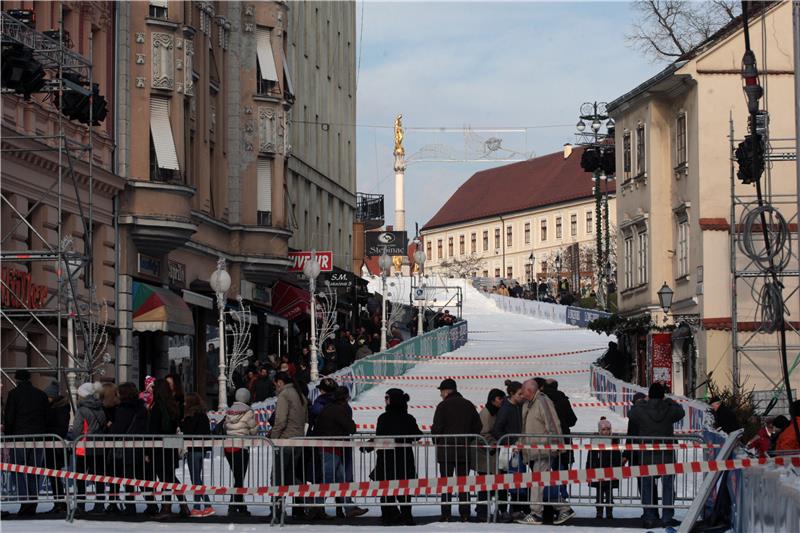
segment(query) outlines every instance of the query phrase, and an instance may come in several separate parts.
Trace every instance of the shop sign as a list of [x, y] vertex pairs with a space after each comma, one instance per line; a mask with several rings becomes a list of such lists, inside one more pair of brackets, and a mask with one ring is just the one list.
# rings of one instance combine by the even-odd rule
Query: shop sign
[[169, 273], [169, 285], [172, 287], [177, 287], [181, 288], [185, 287], [186, 279], [186, 269], [185, 264], [170, 260], [168, 263]]
[[255, 284], [245, 280], [241, 280], [240, 285], [240, 293], [244, 299], [260, 303], [265, 305], [270, 306], [272, 302], [271, 297], [271, 289], [264, 286]]
[[[297, 251], [288, 253], [288, 258], [293, 261], [293, 265], [289, 267], [288, 272], [302, 272], [306, 262], [311, 258], [312, 251]], [[333, 251], [317, 251], [316, 256], [322, 272], [329, 272], [333, 270]]]
[[152, 256], [139, 253], [137, 256], [137, 270], [138, 274], [160, 279], [161, 273], [161, 260]]
[[381, 232], [375, 231], [370, 231], [365, 233], [366, 247], [366, 256], [379, 256], [385, 253], [390, 256], [406, 256], [408, 253], [407, 249], [408, 245], [407, 240], [407, 235], [405, 231], [385, 231]]
[[331, 288], [351, 290], [354, 282], [352, 274], [347, 272], [332, 272], [328, 277], [328, 281]]
[[0, 289], [0, 297], [3, 307], [12, 308], [20, 308], [37, 309], [41, 308], [45, 305], [48, 294], [48, 288], [43, 285], [34, 284], [30, 273], [10, 268], [2, 268], [2, 277], [3, 285]]

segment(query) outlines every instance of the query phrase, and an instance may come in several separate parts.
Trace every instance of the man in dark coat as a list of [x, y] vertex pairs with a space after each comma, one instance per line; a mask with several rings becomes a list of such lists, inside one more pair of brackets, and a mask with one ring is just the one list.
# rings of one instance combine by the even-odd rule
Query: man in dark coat
[[[431, 429], [431, 435], [475, 435], [480, 434], [482, 427], [480, 417], [474, 404], [457, 392], [456, 382], [449, 378], [442, 381], [438, 388], [443, 401], [436, 408]], [[475, 448], [470, 446], [472, 439], [463, 436], [446, 439], [437, 439], [436, 455], [441, 477], [464, 476], [469, 474], [470, 466], [475, 464]], [[462, 523], [468, 521], [470, 516], [469, 493], [459, 493], [459, 512]], [[442, 521], [446, 522], [451, 520], [450, 494], [442, 494], [442, 501]]]
[[[30, 373], [23, 368], [15, 373], [16, 387], [9, 392], [6, 403], [4, 417], [4, 433], [9, 436], [20, 435], [39, 435], [47, 433], [47, 417], [49, 410], [49, 402], [46, 394], [30, 382]], [[18, 512], [18, 516], [32, 515], [36, 513], [38, 491], [37, 486], [37, 477], [33, 475], [16, 475], [17, 495], [23, 500], [34, 500], [34, 503], [22, 503]], [[30, 448], [14, 448], [12, 452], [13, 464], [42, 467], [44, 463], [43, 450]]]
[[[573, 411], [569, 397], [563, 392], [558, 389], [558, 382], [552, 378], [544, 381], [542, 392], [553, 402], [563, 435], [568, 435], [572, 432], [569, 430], [577, 424], [577, 417]], [[552, 456], [551, 466], [552, 470], [568, 470], [574, 461], [574, 453], [570, 449]], [[566, 485], [561, 484], [548, 487], [545, 491], [545, 497], [550, 501], [566, 502], [569, 496]], [[570, 444], [571, 439], [565, 438], [563, 443]], [[546, 506], [545, 511], [552, 510], [553, 506]]]
[[735, 412], [718, 397], [714, 397], [709, 402], [714, 418], [714, 426], [724, 432], [728, 434], [742, 428], [742, 425], [737, 418]]
[[253, 402], [260, 402], [272, 397], [275, 396], [275, 389], [274, 382], [270, 379], [269, 370], [266, 366], [261, 366], [258, 372], [258, 377], [253, 385]]
[[[46, 427], [46, 433], [58, 435], [62, 439], [66, 438], [69, 429], [70, 415], [70, 405], [68, 399], [61, 395], [58, 383], [54, 381], [44, 389], [50, 403], [47, 414]], [[64, 467], [65, 457], [61, 450], [45, 450], [44, 462], [46, 468], [58, 470]], [[65, 480], [58, 478], [49, 478], [55, 498], [63, 498], [66, 493]], [[66, 502], [55, 502], [53, 512], [66, 512]]]
[[[665, 389], [661, 384], [655, 383], [649, 387], [648, 400], [634, 405], [629, 412], [628, 437], [670, 437], [674, 436], [673, 425], [685, 416], [685, 410], [673, 400], [665, 398]], [[659, 526], [668, 527], [677, 523], [673, 520], [674, 509], [670, 508], [674, 501], [674, 475], [661, 476], [664, 509], [661, 521], [656, 507], [645, 507], [643, 518], [643, 525], [647, 530]], [[634, 457], [637, 463], [646, 465], [673, 463], [675, 458], [673, 451], [644, 451]], [[641, 482], [642, 505], [646, 506], [655, 504], [653, 497], [653, 488], [656, 482], [656, 477], [642, 477]], [[629, 439], [630, 444], [637, 442], [648, 444], [671, 441], [655, 438]]]
[[357, 349], [354, 341], [349, 333], [347, 329], [342, 329], [338, 339], [335, 344], [337, 356], [336, 358], [337, 364], [337, 368], [341, 369], [346, 367], [352, 365], [355, 360], [355, 353]]

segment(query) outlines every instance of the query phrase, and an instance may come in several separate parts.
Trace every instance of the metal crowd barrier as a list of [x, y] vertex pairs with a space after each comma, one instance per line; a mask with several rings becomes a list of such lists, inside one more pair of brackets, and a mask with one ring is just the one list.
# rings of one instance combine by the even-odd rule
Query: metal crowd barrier
[[[63, 480], [38, 475], [3, 471], [0, 480], [0, 501], [4, 510], [8, 510], [10, 504], [31, 505], [52, 503], [54, 506], [66, 508], [69, 496], [70, 485]], [[69, 444], [57, 435], [0, 436], [0, 445], [2, 449], [2, 462], [24, 466], [46, 468], [60, 470], [67, 465]]]
[[[571, 435], [543, 436], [524, 434], [502, 436], [498, 443], [498, 469], [507, 472], [531, 472], [531, 459], [536, 461], [535, 468], [545, 470], [581, 470], [591, 468], [668, 464], [707, 460], [709, 449], [700, 436], [688, 435], [669, 437], [629, 437], [623, 434], [602, 435], [585, 433], [576, 433]], [[510, 506], [527, 512], [527, 506], [519, 505], [522, 500], [528, 504], [586, 506], [601, 508], [623, 507], [688, 509], [694, 499], [703, 478], [703, 473], [687, 473], [675, 476], [635, 477], [613, 481], [574, 483], [538, 488], [530, 487], [526, 494], [511, 497], [501, 492], [496, 494], [499, 508]], [[652, 483], [655, 504], [644, 505], [641, 494], [644, 483]], [[663, 498], [663, 483], [672, 483], [673, 491], [672, 502]], [[611, 444], [640, 446], [645, 449], [603, 449]], [[665, 445], [675, 449], [663, 449]], [[563, 449], [556, 449], [560, 443]]]
[[[312, 437], [293, 439], [289, 441], [272, 441], [276, 451], [277, 485], [314, 484], [446, 477], [469, 475], [481, 461], [488, 462], [492, 450], [483, 436], [466, 434], [441, 436], [418, 435], [377, 436], [368, 432], [347, 437]], [[335, 506], [345, 512], [355, 507], [402, 507], [426, 505], [439, 505], [454, 500], [447, 508], [456, 507], [450, 514], [455, 517], [459, 516], [458, 503], [465, 506], [468, 499], [474, 504], [488, 505], [490, 494], [472, 495], [466, 493], [455, 495], [437, 493], [406, 496], [360, 496], [349, 498], [300, 497], [282, 498], [282, 522], [287, 512], [300, 512], [304, 509], [323, 513], [326, 506]]]
[[[219, 487], [238, 487], [253, 488], [271, 486], [274, 452], [268, 439], [261, 437], [208, 436], [196, 437], [181, 435], [158, 436], [150, 435], [87, 435], [76, 439], [72, 445], [75, 472], [141, 480]], [[272, 499], [256, 494], [239, 495], [219, 494], [173, 494], [171, 490], [142, 489], [131, 486], [76, 481], [74, 508], [78, 512], [103, 509], [112, 506], [126, 515], [144, 511], [152, 514], [204, 508], [211, 506], [227, 505], [229, 517], [244, 514], [249, 506], [272, 507]]]

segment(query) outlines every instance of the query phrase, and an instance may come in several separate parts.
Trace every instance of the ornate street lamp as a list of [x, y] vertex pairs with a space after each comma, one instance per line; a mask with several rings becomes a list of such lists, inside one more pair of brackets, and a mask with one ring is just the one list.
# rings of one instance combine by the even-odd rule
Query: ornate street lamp
[[382, 290], [382, 306], [381, 329], [381, 335], [380, 346], [381, 352], [385, 351], [387, 347], [386, 314], [386, 279], [392, 265], [392, 258], [386, 254], [385, 249], [379, 259], [379, 266], [381, 270]]
[[[422, 249], [422, 243], [418, 241], [416, 250], [413, 255], [413, 259], [418, 268], [418, 287], [422, 288], [422, 272], [427, 258], [425, 253]], [[422, 335], [424, 331], [424, 319], [425, 303], [424, 299], [420, 299], [419, 301], [418, 324], [417, 335]]]
[[311, 326], [310, 335], [310, 354], [311, 358], [310, 365], [311, 380], [315, 382], [318, 378], [317, 346], [316, 331], [316, 279], [319, 275], [320, 271], [320, 267], [315, 250], [312, 250], [311, 257], [304, 263], [303, 272], [309, 281], [310, 303]]
[[231, 278], [226, 270], [225, 259], [220, 257], [217, 263], [217, 268], [211, 275], [209, 279], [209, 283], [217, 298], [218, 314], [219, 361], [218, 362], [218, 409], [223, 410], [227, 408], [227, 388], [226, 365], [225, 334], [225, 305], [226, 301], [225, 294], [230, 289], [231, 283]]
[[672, 303], [674, 292], [667, 284], [665, 281], [662, 286], [657, 293], [658, 295], [659, 303], [665, 314], [668, 314]]

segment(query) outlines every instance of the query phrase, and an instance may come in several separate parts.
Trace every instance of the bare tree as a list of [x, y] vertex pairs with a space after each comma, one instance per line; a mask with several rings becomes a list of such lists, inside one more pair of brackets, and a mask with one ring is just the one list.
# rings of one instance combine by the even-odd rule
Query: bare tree
[[463, 258], [454, 258], [450, 260], [446, 260], [441, 263], [440, 268], [444, 271], [447, 276], [455, 278], [465, 278], [473, 276], [477, 273], [482, 266], [484, 261], [473, 253], [470, 255]]
[[711, 36], [715, 32], [739, 15], [741, 8], [739, 2], [728, 0], [694, 1], [672, 0], [642, 0], [631, 3], [635, 14], [635, 22], [631, 31], [626, 37], [629, 44], [638, 49], [655, 60], [673, 60], [683, 55]]

